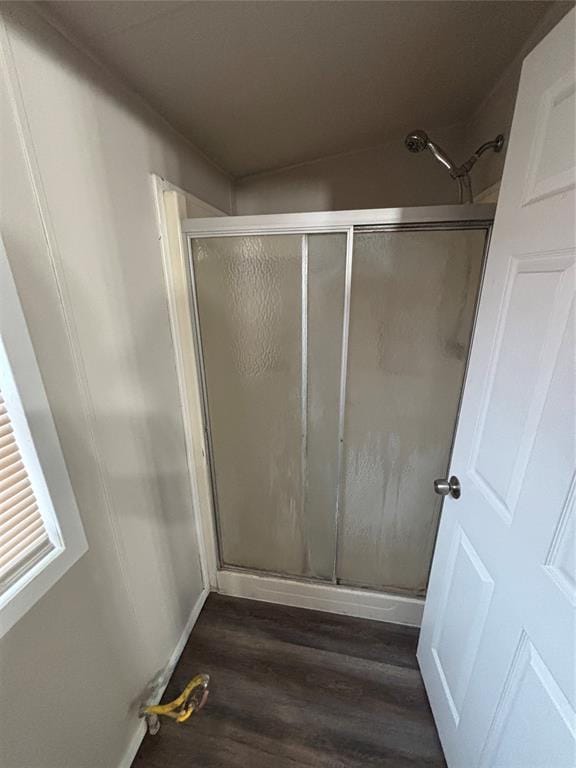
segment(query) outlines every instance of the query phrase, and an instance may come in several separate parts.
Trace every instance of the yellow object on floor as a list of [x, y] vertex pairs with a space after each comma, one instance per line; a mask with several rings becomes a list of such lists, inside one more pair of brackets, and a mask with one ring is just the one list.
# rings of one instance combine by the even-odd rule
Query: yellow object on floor
[[204, 705], [208, 696], [209, 674], [199, 674], [192, 679], [177, 698], [170, 702], [163, 704], [145, 706], [141, 707], [141, 716], [146, 717], [151, 734], [157, 732], [159, 725], [157, 720], [158, 716], [166, 716], [174, 719], [178, 723], [186, 722], [193, 713], [201, 709]]

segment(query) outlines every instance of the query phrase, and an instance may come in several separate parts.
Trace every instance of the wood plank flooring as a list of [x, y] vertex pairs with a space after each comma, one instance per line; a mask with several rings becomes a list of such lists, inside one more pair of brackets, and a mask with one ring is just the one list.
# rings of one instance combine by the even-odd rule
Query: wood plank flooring
[[181, 726], [164, 719], [159, 735], [145, 737], [132, 768], [352, 768], [369, 767], [390, 768], [439, 767], [445, 764], [416, 661], [417, 629], [212, 594], [208, 599], [166, 691], [165, 702], [175, 697], [195, 673], [208, 672], [211, 677], [210, 695], [204, 709]]

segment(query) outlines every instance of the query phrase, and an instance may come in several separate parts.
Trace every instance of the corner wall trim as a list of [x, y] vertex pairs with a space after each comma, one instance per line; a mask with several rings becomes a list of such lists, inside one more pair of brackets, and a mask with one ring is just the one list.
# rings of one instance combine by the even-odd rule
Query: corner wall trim
[[155, 200], [159, 238], [175, 362], [180, 394], [180, 401], [186, 445], [186, 452], [197, 538], [203, 575], [204, 586], [216, 587], [217, 551], [215, 527], [212, 504], [210, 473], [203, 421], [202, 404], [193, 327], [193, 312], [190, 303], [190, 291], [187, 266], [187, 252], [184, 248], [180, 222], [183, 215], [221, 216], [225, 214], [153, 173], [151, 177]]
[[[154, 698], [154, 703], [159, 703], [167, 687], [169, 681], [189, 638], [206, 600], [209, 594], [209, 589], [204, 588], [197, 600], [177, 644], [166, 665], [162, 678], [162, 682]], [[130, 768], [135, 758], [139, 748], [146, 733], [146, 725], [144, 720], [138, 720], [137, 727], [122, 758], [118, 764], [118, 768]]]
[[217, 575], [218, 581], [218, 591], [223, 594], [291, 606], [419, 627], [421, 622], [424, 605], [424, 600], [415, 598], [329, 584], [322, 584], [271, 577], [228, 570], [220, 570]]

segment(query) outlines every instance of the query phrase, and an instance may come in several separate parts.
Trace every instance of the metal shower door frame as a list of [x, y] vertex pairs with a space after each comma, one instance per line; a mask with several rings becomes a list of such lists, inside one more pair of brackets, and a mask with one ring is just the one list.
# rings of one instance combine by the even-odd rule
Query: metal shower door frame
[[[296, 581], [337, 586], [338, 540], [341, 511], [342, 469], [344, 446], [344, 423], [346, 395], [351, 286], [355, 232], [390, 231], [486, 229], [487, 233], [480, 283], [476, 300], [470, 345], [471, 347], [483, 276], [483, 271], [495, 210], [494, 204], [470, 204], [463, 205], [376, 209], [208, 218], [204, 219], [182, 219], [181, 226], [187, 265], [188, 284], [193, 315], [192, 319], [195, 355], [202, 400], [203, 427], [212, 496], [212, 519], [217, 545], [216, 559], [219, 572], [230, 571], [283, 578]], [[192, 240], [209, 238], [276, 235], [302, 235], [302, 370], [301, 375], [302, 465], [304, 471], [306, 465], [307, 414], [307, 347], [308, 235], [315, 234], [346, 234], [346, 253], [339, 398], [337, 490], [335, 517], [335, 549], [333, 573], [331, 581], [225, 564], [222, 557], [222, 533], [219, 520], [218, 498], [207, 386], [197, 288], [192, 253]], [[463, 391], [468, 364], [467, 358], [462, 387]], [[457, 424], [460, 406], [459, 402], [455, 425]], [[305, 483], [305, 471], [301, 483]], [[302, 493], [302, 505], [306, 501]]]

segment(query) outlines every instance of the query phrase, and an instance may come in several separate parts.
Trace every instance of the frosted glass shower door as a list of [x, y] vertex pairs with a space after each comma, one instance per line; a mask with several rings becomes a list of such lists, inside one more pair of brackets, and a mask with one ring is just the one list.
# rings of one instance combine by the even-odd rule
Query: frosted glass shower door
[[431, 492], [434, 479], [446, 473], [464, 374], [481, 272], [486, 230], [461, 230], [356, 232], [354, 238], [342, 485], [342, 502], [339, 522], [337, 575], [340, 583], [417, 594], [425, 592], [438, 521], [441, 500]]
[[210, 237], [191, 240], [191, 258], [205, 380], [205, 396], [211, 444], [213, 481], [220, 561], [223, 566], [332, 580], [334, 572], [336, 544], [336, 499], [337, 491], [340, 375], [346, 253], [346, 236], [341, 234]]
[[433, 481], [447, 471], [466, 365], [492, 209], [481, 206], [443, 208], [289, 214], [186, 221], [198, 357], [213, 496], [212, 524], [218, 543], [218, 572], [236, 569], [414, 596], [425, 594], [442, 501], [433, 491]]

